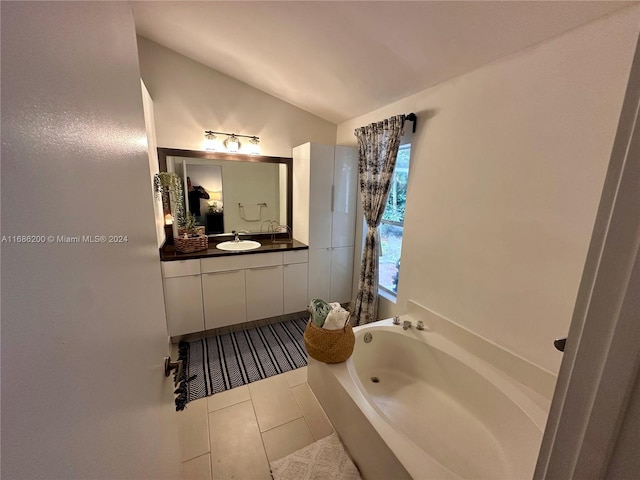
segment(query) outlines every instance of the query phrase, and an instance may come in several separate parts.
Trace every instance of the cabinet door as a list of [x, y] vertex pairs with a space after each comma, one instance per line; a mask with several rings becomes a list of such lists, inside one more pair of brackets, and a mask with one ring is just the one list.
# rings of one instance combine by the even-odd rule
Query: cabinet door
[[245, 270], [232, 271], [213, 273], [206, 273], [202, 275], [202, 284], [204, 311], [204, 321], [206, 329], [210, 329], [244, 322], [247, 320], [246, 307], [245, 280]]
[[330, 296], [331, 260], [331, 248], [309, 248], [309, 262], [308, 301], [315, 299], [322, 299], [328, 302], [331, 301]]
[[196, 332], [204, 331], [204, 324], [202, 302], [202, 290], [201, 286], [200, 275], [167, 278], [165, 280], [165, 301], [169, 330], [171, 336], [176, 336]]
[[334, 157], [334, 146], [330, 145], [311, 144], [309, 202], [309, 246], [314, 248], [331, 247], [331, 217]]
[[308, 305], [307, 297], [308, 295], [308, 263], [291, 264], [284, 265], [284, 314], [298, 312], [306, 310]]
[[353, 263], [354, 255], [354, 247], [339, 247], [331, 249], [331, 272], [330, 297], [332, 302], [346, 303], [352, 300]]
[[283, 266], [276, 266], [248, 269], [246, 271], [246, 294], [247, 320], [250, 321], [277, 316], [283, 314]]
[[331, 247], [337, 247], [350, 246], [354, 245], [356, 209], [358, 196], [357, 189], [358, 166], [357, 161], [357, 151], [354, 147], [336, 146], [333, 179], [333, 211], [331, 232], [332, 232]]

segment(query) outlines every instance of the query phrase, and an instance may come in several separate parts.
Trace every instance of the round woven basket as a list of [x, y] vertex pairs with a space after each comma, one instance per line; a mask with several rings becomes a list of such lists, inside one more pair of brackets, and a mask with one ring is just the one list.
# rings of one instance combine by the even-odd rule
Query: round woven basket
[[304, 336], [304, 340], [307, 352], [314, 359], [327, 363], [338, 363], [343, 362], [350, 357], [353, 351], [355, 342], [355, 337], [349, 319], [343, 328], [338, 330], [329, 330], [319, 327], [309, 320], [305, 329]]

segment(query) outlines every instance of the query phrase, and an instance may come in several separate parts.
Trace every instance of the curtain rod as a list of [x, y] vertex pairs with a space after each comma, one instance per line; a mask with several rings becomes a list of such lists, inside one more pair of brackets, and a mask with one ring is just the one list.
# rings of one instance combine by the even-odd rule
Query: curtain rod
[[416, 114], [412, 112], [413, 113], [406, 114], [405, 117], [405, 121], [408, 120], [413, 122], [413, 126], [412, 131], [414, 134], [416, 130], [417, 121], [417, 117]]

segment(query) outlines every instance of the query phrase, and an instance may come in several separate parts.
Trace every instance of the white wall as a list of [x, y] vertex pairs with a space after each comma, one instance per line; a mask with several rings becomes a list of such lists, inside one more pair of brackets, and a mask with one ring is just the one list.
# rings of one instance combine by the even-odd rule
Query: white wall
[[163, 375], [163, 357], [169, 352], [157, 244], [133, 16], [126, 2], [2, 2], [2, 177], [2, 235], [68, 235], [126, 235], [124, 243], [63, 243], [45, 239], [46, 243], [2, 243], [2, 430], [2, 479], [179, 479], [180, 465], [172, 382]]
[[141, 85], [147, 141], [150, 176], [151, 185], [154, 192], [154, 209], [157, 243], [159, 249], [162, 246], [166, 239], [163, 207], [161, 198], [155, 195], [155, 176], [159, 171], [157, 148], [153, 108], [153, 102], [143, 81], [141, 80]]
[[630, 69], [632, 57], [639, 30], [640, 8], [632, 7], [469, 73], [338, 126], [337, 144], [355, 144], [354, 128], [397, 114], [415, 112], [418, 116], [418, 131], [414, 134], [397, 307], [389, 308], [382, 300], [381, 313], [402, 312], [410, 298], [556, 373], [562, 357], [552, 346], [552, 339], [566, 335], [574, 305]]
[[138, 37], [139, 54], [142, 77], [153, 99], [158, 142], [158, 146], [197, 150], [201, 150], [205, 130], [210, 130], [260, 136], [262, 155], [291, 157], [293, 147], [309, 141], [334, 144], [336, 135], [336, 125], [331, 123], [227, 76], [142, 37]]

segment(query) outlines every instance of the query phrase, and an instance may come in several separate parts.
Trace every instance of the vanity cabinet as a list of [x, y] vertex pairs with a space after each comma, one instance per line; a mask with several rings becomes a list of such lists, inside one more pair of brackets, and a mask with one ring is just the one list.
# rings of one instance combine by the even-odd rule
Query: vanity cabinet
[[162, 262], [165, 299], [170, 336], [176, 336], [302, 311], [307, 310], [308, 250], [303, 250], [211, 257], [194, 260]]
[[175, 336], [197, 331], [201, 331], [204, 327], [204, 316], [202, 306], [203, 301], [199, 260], [185, 260], [187, 261], [163, 262], [162, 266], [164, 281], [165, 305], [170, 336]]
[[247, 298], [246, 302], [247, 320], [250, 321], [281, 315], [283, 314], [283, 265], [272, 266], [246, 269], [246, 294]]
[[295, 206], [293, 218], [293, 229], [295, 238], [309, 245], [308, 282], [308, 300], [319, 298], [332, 302], [346, 303], [351, 301], [352, 293], [353, 267], [357, 197], [357, 148], [351, 147], [306, 143], [293, 149], [293, 202]]
[[203, 273], [201, 278], [203, 298], [204, 320], [205, 329], [211, 329], [247, 321], [246, 298], [246, 285], [244, 269], [234, 271], [212, 272]]

